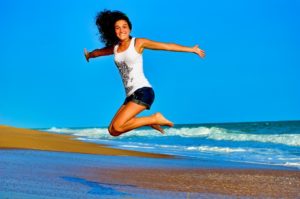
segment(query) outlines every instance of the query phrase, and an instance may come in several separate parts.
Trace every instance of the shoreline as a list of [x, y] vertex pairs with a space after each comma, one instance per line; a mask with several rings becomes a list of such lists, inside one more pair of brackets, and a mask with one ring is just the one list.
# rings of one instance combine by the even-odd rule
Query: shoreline
[[235, 168], [225, 168], [223, 164], [213, 168], [213, 162], [205, 166], [205, 160], [193, 166], [195, 162], [178, 158], [171, 156], [110, 148], [106, 146], [92, 143], [87, 143], [77, 140], [70, 136], [4, 126], [0, 126], [0, 197], [7, 198], [49, 198], [53, 197], [70, 198], [125, 198], [168, 198], [172, 195], [172, 198], [222, 198], [227, 197], [250, 198], [300, 198], [300, 171], [290, 170], [280, 170], [256, 168], [252, 169], [239, 167]]
[[40, 150], [44, 151], [65, 152], [76, 153], [101, 155], [124, 156], [149, 157], [150, 158], [175, 158], [170, 155], [158, 154], [142, 152], [110, 148], [108, 146], [92, 143], [83, 142], [79, 140], [76, 140], [74, 136], [49, 133], [40, 131], [6, 126], [0, 126], [0, 149], [19, 149]]

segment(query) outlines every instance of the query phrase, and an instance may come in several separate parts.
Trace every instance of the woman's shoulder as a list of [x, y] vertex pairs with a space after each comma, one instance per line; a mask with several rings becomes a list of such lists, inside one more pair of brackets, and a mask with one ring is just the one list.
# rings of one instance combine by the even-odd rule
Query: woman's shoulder
[[135, 37], [133, 38], [134, 40], [134, 45], [136, 49], [139, 49], [143, 44], [143, 38], [139, 38]]
[[135, 41], [137, 42], [141, 42], [139, 43], [144, 42], [148, 40], [147, 38], [135, 37]]
[[134, 45], [137, 51], [137, 52], [141, 54], [143, 52], [144, 48], [144, 44], [148, 42], [149, 40], [146, 38], [135, 38], [135, 45]]
[[150, 40], [146, 38], [140, 38], [136, 37], [135, 40], [135, 45], [138, 46], [144, 46], [142, 45], [148, 41]]

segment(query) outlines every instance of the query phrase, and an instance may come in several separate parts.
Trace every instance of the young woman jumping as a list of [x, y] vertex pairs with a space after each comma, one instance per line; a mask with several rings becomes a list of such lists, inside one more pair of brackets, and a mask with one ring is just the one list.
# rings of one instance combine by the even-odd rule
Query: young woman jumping
[[90, 52], [85, 49], [84, 50], [85, 57], [88, 62], [90, 58], [115, 54], [114, 55], [114, 61], [118, 68], [123, 81], [126, 93], [126, 98], [123, 104], [119, 109], [112, 120], [108, 128], [109, 133], [113, 136], [117, 136], [137, 128], [144, 126], [148, 126], [162, 133], [165, 133], [161, 126], [167, 126], [172, 127], [173, 123], [167, 119], [160, 113], [158, 112], [152, 115], [144, 117], [137, 117], [137, 115], [146, 109], [150, 109], [155, 95], [152, 86], [146, 78], [143, 71], [143, 61], [142, 54], [145, 49], [189, 52], [197, 54], [202, 58], [204, 58], [205, 54], [198, 46], [188, 47], [172, 43], [163, 43], [154, 41], [144, 38], [135, 38], [130, 35], [132, 27], [132, 25], [128, 17], [123, 13], [119, 11], [113, 11], [105, 10], [97, 14], [96, 23], [101, 36], [101, 40], [105, 43], [105, 47], [100, 49], [96, 49]]

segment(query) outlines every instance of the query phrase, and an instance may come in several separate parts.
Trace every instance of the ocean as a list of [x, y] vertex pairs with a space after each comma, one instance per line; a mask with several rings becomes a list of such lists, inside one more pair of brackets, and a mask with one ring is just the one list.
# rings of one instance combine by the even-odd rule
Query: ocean
[[201, 162], [218, 162], [219, 166], [226, 165], [237, 165], [241, 164], [250, 166], [253, 165], [269, 168], [277, 167], [283, 169], [300, 170], [300, 121], [279, 121], [277, 122], [258, 122], [236, 123], [208, 124], [192, 124], [176, 125], [172, 128], [166, 128], [164, 135], [149, 128], [142, 128], [129, 132], [118, 137], [114, 137], [110, 136], [106, 128], [61, 128], [53, 127], [49, 129], [38, 129], [40, 130], [54, 133], [72, 135], [78, 139], [83, 141], [104, 144], [114, 148], [124, 149], [165, 154], [174, 155], [181, 158], [190, 159]]

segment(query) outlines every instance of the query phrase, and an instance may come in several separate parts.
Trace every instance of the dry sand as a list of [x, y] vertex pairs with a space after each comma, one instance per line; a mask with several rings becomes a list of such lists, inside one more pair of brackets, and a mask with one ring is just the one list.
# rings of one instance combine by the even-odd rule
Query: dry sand
[[127, 150], [123, 150], [110, 148], [106, 146], [92, 143], [88, 143], [77, 140], [75, 140], [73, 136], [55, 134], [33, 130], [17, 128], [5, 126], [0, 126], [0, 148], [7, 149], [23, 149], [40, 150], [62, 152], [68, 152], [88, 154], [110, 155], [129, 156], [147, 157], [156, 158], [171, 158], [172, 156], [157, 154], [140, 152]]

